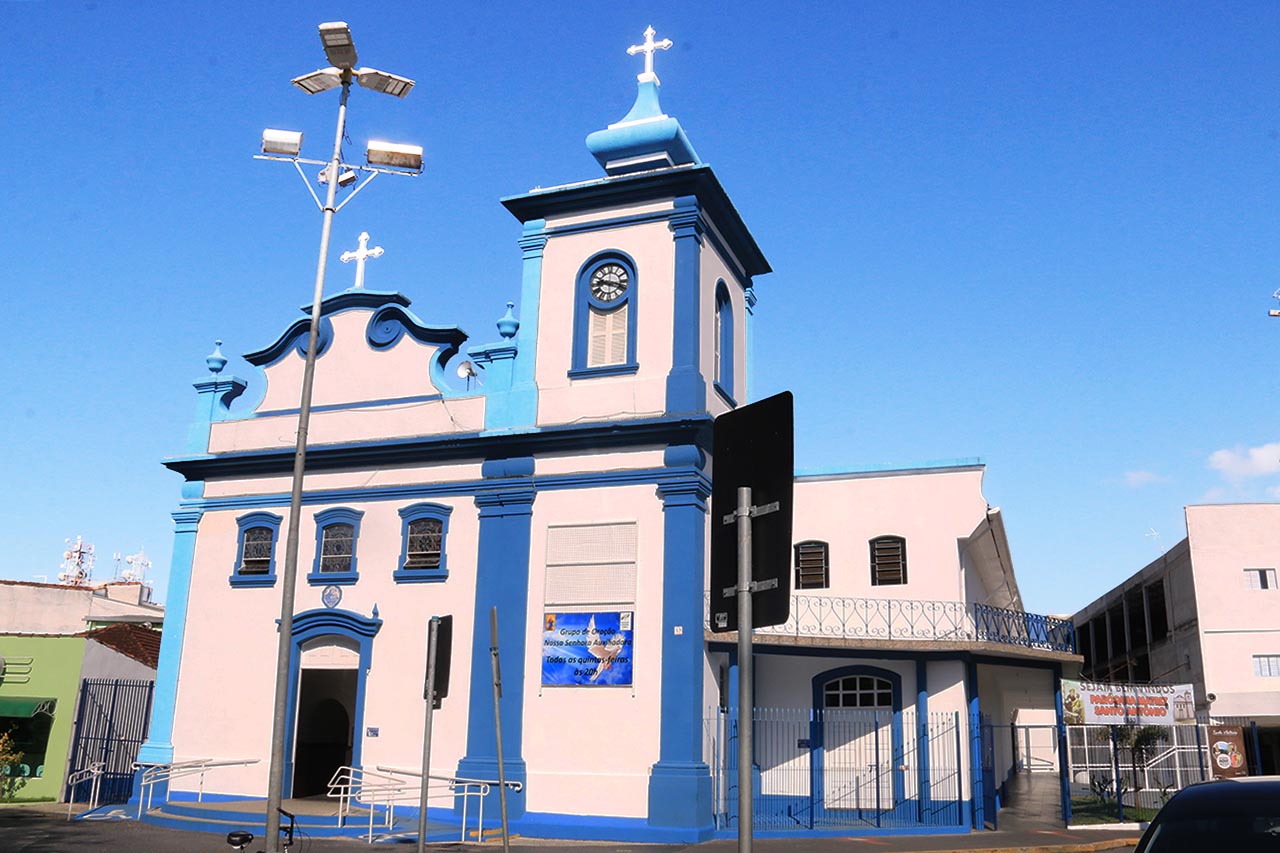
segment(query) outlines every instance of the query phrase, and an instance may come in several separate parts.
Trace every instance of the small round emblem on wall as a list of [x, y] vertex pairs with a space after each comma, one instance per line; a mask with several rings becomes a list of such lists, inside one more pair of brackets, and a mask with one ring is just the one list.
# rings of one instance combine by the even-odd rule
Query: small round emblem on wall
[[338, 606], [342, 599], [342, 592], [341, 588], [335, 585], [328, 585], [323, 589], [321, 597], [322, 602], [326, 608], [332, 609]]

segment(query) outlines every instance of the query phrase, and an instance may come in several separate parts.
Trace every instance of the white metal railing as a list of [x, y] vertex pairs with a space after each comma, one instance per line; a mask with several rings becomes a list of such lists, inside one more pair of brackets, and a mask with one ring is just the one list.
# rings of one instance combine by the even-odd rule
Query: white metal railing
[[[491, 790], [500, 783], [496, 780], [483, 780], [452, 776], [446, 776], [431, 774], [429, 780], [445, 783], [447, 789], [435, 795], [428, 788], [428, 799], [454, 799], [462, 796], [462, 810], [460, 830], [460, 841], [466, 841], [469, 806], [471, 799], [478, 799], [476, 832], [478, 840], [483, 840], [484, 802]], [[415, 803], [420, 802], [421, 771], [377, 765], [377, 770], [395, 777], [407, 785], [408, 796], [396, 798], [398, 802], [410, 801]], [[518, 791], [523, 790], [520, 781], [506, 781], [506, 786], [509, 790]], [[392, 802], [388, 807], [388, 826], [391, 820], [390, 813], [395, 806]]]
[[194, 775], [199, 776], [197, 795], [197, 802], [202, 802], [204, 777], [209, 770], [224, 767], [249, 765], [258, 763], [259, 759], [198, 759], [189, 761], [164, 764], [146, 765], [134, 764], [135, 768], [144, 767], [140, 780], [138, 819], [141, 819], [144, 809], [144, 800], [147, 811], [151, 809], [154, 786], [159, 783]]
[[67, 780], [70, 791], [68, 806], [67, 821], [71, 820], [73, 807], [75, 800], [76, 787], [81, 783], [89, 779], [93, 780], [90, 791], [89, 810], [91, 811], [97, 808], [100, 789], [101, 777], [105, 769], [105, 762], [97, 761], [80, 770], [70, 774]]

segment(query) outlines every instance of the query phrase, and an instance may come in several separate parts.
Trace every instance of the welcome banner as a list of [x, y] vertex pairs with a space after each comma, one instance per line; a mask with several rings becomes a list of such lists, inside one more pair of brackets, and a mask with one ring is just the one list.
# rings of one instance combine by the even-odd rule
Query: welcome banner
[[1195, 714], [1194, 694], [1190, 684], [1161, 685], [1141, 684], [1119, 684], [1066, 680], [1061, 681], [1065, 724], [1170, 725], [1194, 722]]

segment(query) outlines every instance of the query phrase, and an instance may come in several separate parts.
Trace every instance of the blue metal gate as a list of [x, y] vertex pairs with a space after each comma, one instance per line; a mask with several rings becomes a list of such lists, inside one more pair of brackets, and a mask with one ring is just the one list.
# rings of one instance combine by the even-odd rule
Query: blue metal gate
[[[99, 803], [125, 803], [131, 794], [133, 781], [133, 764], [148, 731], [154, 682], [138, 680], [84, 679], [81, 688], [68, 777], [96, 762], [103, 762], [104, 768], [99, 790]], [[92, 780], [86, 780], [75, 786], [75, 800], [81, 802], [89, 800]], [[71, 798], [73, 786], [67, 785], [66, 797]]]

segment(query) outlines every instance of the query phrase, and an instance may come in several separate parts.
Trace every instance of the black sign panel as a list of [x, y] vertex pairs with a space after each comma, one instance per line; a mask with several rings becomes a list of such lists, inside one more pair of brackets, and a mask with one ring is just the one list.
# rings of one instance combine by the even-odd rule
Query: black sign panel
[[752, 627], [763, 627], [785, 623], [789, 616], [792, 536], [792, 499], [794, 478], [793, 437], [793, 396], [785, 392], [721, 415], [714, 423], [711, 559], [710, 583], [711, 587], [710, 622], [712, 632], [736, 631], [738, 617], [736, 595], [724, 596], [725, 590], [736, 587], [738, 570], [738, 534], [735, 516], [740, 486], [752, 488], [752, 577], [758, 588], [753, 597]]
[[[436, 637], [436, 662], [434, 674], [435, 686], [433, 704], [433, 708], [437, 709], [441, 708], [441, 700], [447, 696], [450, 676], [452, 641], [452, 615], [440, 616]], [[424, 685], [424, 699], [429, 698], [431, 691], [431, 685]]]

